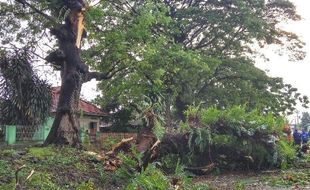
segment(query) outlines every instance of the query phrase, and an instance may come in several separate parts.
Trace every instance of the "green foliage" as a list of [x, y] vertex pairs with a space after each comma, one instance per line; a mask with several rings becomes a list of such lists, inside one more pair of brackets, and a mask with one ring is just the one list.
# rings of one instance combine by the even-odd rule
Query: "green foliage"
[[62, 188], [53, 182], [51, 175], [47, 174], [48, 173], [35, 172], [33, 175], [25, 185], [27, 189], [44, 189], [57, 190], [61, 190]]
[[133, 157], [126, 156], [126, 155], [121, 153], [117, 155], [122, 159], [123, 163], [121, 167], [117, 169], [116, 174], [117, 178], [122, 180], [128, 183], [130, 179], [134, 178], [134, 174], [138, 171], [135, 171], [135, 168], [140, 165], [140, 161], [141, 155], [137, 154]]
[[180, 159], [179, 155], [175, 154], [168, 154], [161, 157], [160, 161], [161, 165], [161, 169], [162, 167], [164, 171], [168, 173], [172, 173], [176, 171], [177, 165], [181, 164], [179, 163], [179, 159]]
[[4, 184], [0, 184], [0, 189], [11, 190], [16, 190], [16, 186], [15, 181], [12, 180], [11, 183]]
[[207, 147], [207, 146], [211, 144], [211, 140], [212, 140], [211, 136], [211, 132], [209, 128], [207, 127], [203, 128], [198, 128], [191, 131], [190, 136], [188, 142], [189, 142], [189, 146], [191, 150], [195, 150], [195, 147], [198, 147], [199, 152], [204, 152], [204, 151]]
[[[118, 188], [121, 184], [116, 185], [112, 183], [111, 174], [104, 171], [103, 165], [91, 156], [80, 150], [67, 147], [56, 147], [38, 147], [22, 148], [16, 147], [17, 151], [7, 150], [0, 150], [0, 189], [11, 190], [9, 189], [15, 190], [15, 178], [14, 173], [19, 166], [26, 165], [26, 167], [19, 172], [20, 179], [25, 189], [49, 189], [53, 190], [74, 189], [97, 189], [102, 186], [104, 189], [113, 187]], [[25, 182], [26, 177], [30, 174], [31, 170], [34, 170], [34, 174]]]
[[199, 112], [200, 107], [198, 106], [189, 106], [187, 110], [184, 112], [185, 116], [189, 118], [190, 117], [197, 117]]
[[234, 189], [235, 190], [245, 190], [246, 189], [245, 186], [246, 185], [245, 182], [241, 181], [240, 181], [236, 183]]
[[96, 188], [94, 182], [90, 181], [86, 181], [88, 182], [84, 182], [79, 185], [78, 186], [76, 189], [77, 190], [95, 190]]
[[162, 126], [160, 122], [157, 120], [156, 119], [155, 124], [153, 131], [157, 138], [160, 140], [162, 139], [166, 131], [164, 127], [165, 126]]
[[14, 171], [10, 167], [8, 162], [4, 160], [0, 160], [0, 184], [7, 182], [11, 181], [10, 180], [10, 177], [11, 179], [14, 175]]
[[0, 155], [4, 157], [8, 156], [12, 156], [12, 155], [16, 154], [16, 150], [12, 149], [5, 149], [1, 151]]
[[185, 167], [181, 164], [180, 159], [178, 159], [175, 169], [173, 177], [179, 179], [179, 181], [178, 186], [179, 184], [182, 188], [187, 189], [192, 189], [193, 185], [192, 180], [190, 177], [189, 173], [185, 172], [184, 168]]
[[[117, 169], [115, 176], [115, 182], [126, 184], [124, 188], [130, 190], [139, 188], [147, 190], [151, 190], [155, 189], [162, 190], [170, 189], [174, 188], [173, 185], [177, 185], [181, 188], [185, 190], [197, 189], [198, 190], [203, 189], [207, 189], [207, 184], [194, 184], [191, 179], [190, 174], [184, 171], [184, 167], [182, 164], [178, 155], [169, 154], [163, 157], [159, 162], [147, 164], [149, 165], [141, 171], [136, 170], [137, 166], [141, 166], [141, 162], [142, 154], [137, 152], [133, 150], [134, 157], [123, 154], [117, 154], [122, 159], [123, 163], [121, 167]], [[169, 170], [169, 177], [162, 171], [163, 168], [165, 172]]]
[[[226, 2], [209, 1], [202, 4], [185, 2], [183, 7], [177, 1], [167, 2], [131, 0], [127, 2], [133, 6], [130, 10], [122, 3], [101, 2], [89, 12], [92, 19], [88, 19], [90, 37], [93, 44], [84, 54], [87, 61], [92, 67], [104, 72], [117, 71], [109, 81], [101, 82], [99, 87], [104, 95], [96, 100], [103, 106], [115, 101], [120, 108], [139, 107], [145, 96], [151, 98], [156, 94], [161, 94], [167, 105], [173, 108], [172, 113], [178, 119], [184, 119], [184, 112], [188, 106], [200, 102], [204, 102], [202, 106], [213, 106], [217, 108], [227, 108], [233, 105], [246, 105], [248, 111], [257, 108], [259, 112], [271, 112], [275, 115], [282, 113], [291, 113], [295, 108], [298, 98], [305, 104], [309, 103], [307, 98], [302, 96], [290, 85], [284, 83], [282, 79], [269, 77], [263, 70], [256, 68], [253, 60], [245, 55], [252, 55], [256, 53], [251, 44], [259, 43], [262, 47], [271, 43], [282, 44], [284, 49], [290, 49], [297, 59], [303, 58], [303, 54], [299, 47], [303, 44], [295, 35], [280, 30], [275, 27], [279, 21], [288, 19], [299, 20], [294, 6], [286, 1], [277, 2], [249, 1], [251, 0]], [[92, 26], [99, 26], [101, 32], [98, 32], [98, 28]], [[285, 44], [292, 44], [288, 48]], [[118, 70], [114, 68], [124, 68]], [[169, 113], [164, 116], [169, 117]], [[292, 45], [293, 40], [296, 44]]]
[[102, 148], [106, 151], [110, 151], [112, 148], [112, 146], [121, 141], [121, 140], [122, 139], [111, 136], [108, 136], [102, 143]]
[[200, 112], [202, 112], [201, 114], [201, 118], [203, 123], [209, 125], [209, 124], [213, 124], [219, 120], [221, 112], [218, 109], [214, 108], [208, 108], [210, 109], [206, 109]]
[[188, 118], [188, 123], [193, 127], [188, 129], [189, 135], [188, 146], [191, 151], [189, 162], [195, 165], [205, 165], [213, 161], [218, 163], [219, 167], [232, 169], [253, 168], [257, 169], [275, 167], [285, 167], [294, 160], [296, 153], [293, 147], [283, 140], [279, 140], [283, 134], [282, 130], [284, 125], [284, 121], [282, 117], [277, 118], [270, 114], [261, 114], [257, 110], [247, 111], [245, 107], [237, 106], [224, 110], [219, 110], [215, 108], [201, 109], [197, 114], [196, 123], [191, 122], [191, 118]]
[[180, 122], [179, 124], [179, 128], [177, 130], [178, 132], [183, 133], [190, 131], [190, 127], [188, 123], [186, 122]]
[[32, 147], [28, 149], [29, 154], [33, 156], [34, 157], [41, 159], [48, 159], [48, 158], [56, 155], [55, 151], [53, 147], [50, 146], [48, 147], [43, 148], [39, 147]]
[[103, 165], [98, 164], [100, 165], [96, 165], [96, 167], [95, 167], [97, 172], [98, 172], [100, 177], [100, 181], [104, 184], [106, 184], [108, 180], [109, 176], [109, 175], [110, 174], [105, 171], [104, 170], [102, 166]]
[[70, 148], [66, 148], [61, 155], [60, 152], [56, 152], [58, 153], [54, 155], [49, 157], [45, 162], [46, 164], [51, 165], [55, 164], [56, 165], [64, 165], [62, 166], [70, 165], [74, 165], [79, 159], [79, 157], [76, 157], [74, 153], [75, 152], [76, 152], [75, 150]]
[[152, 164], [151, 164], [142, 172], [138, 174], [136, 174], [132, 180], [127, 186], [125, 189], [129, 190], [136, 189], [140, 188], [146, 190], [154, 190], [152, 189], [164, 190], [169, 189], [169, 182], [167, 177], [157, 168]]
[[88, 148], [91, 146], [90, 137], [89, 136], [86, 132], [82, 132], [84, 133], [84, 138], [82, 142], [83, 146], [87, 148]]
[[296, 150], [294, 146], [283, 140], [280, 140], [277, 144], [277, 151], [279, 154], [280, 165], [281, 169], [287, 169], [289, 166], [289, 164], [293, 163], [296, 158]]
[[32, 58], [27, 50], [20, 50], [13, 53], [5, 52], [7, 53], [0, 53], [0, 85], [1, 89], [0, 96], [0, 123], [5, 124], [34, 125], [42, 124], [50, 114], [51, 96], [50, 88], [46, 81], [39, 79], [33, 70], [31, 64]]

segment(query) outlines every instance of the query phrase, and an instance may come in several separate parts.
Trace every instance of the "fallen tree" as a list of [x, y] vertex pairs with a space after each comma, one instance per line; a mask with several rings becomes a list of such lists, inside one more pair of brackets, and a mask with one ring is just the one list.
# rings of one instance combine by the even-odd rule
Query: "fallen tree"
[[296, 155], [295, 149], [286, 141], [282, 129], [284, 125], [282, 118], [277, 118], [271, 115], [260, 114], [257, 112], [246, 112], [244, 108], [240, 107], [235, 107], [223, 111], [212, 108], [188, 115], [188, 122], [182, 124], [181, 128], [171, 133], [165, 133], [163, 137], [159, 140], [153, 133], [149, 133], [145, 139], [135, 144], [138, 151], [143, 153], [141, 168], [146, 168], [149, 163], [156, 161], [167, 161], [167, 159], [172, 159], [172, 163], [180, 162], [185, 165], [185, 169], [200, 174], [208, 172], [215, 168], [227, 170], [246, 170], [251, 169], [258, 170], [283, 167], [287, 167], [292, 162]]

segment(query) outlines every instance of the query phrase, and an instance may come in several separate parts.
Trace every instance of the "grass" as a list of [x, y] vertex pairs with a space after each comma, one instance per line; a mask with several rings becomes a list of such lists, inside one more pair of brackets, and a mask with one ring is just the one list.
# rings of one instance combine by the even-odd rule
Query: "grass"
[[[19, 177], [22, 182], [25, 189], [33, 190], [38, 189], [60, 190], [69, 189], [85, 190], [104, 189], [117, 189], [120, 184], [110, 184], [112, 174], [108, 173], [102, 169], [103, 167], [103, 163], [84, 153], [84, 151], [66, 147], [60, 148], [51, 146], [47, 147], [38, 147], [24, 148], [17, 150], [10, 149], [0, 150], [0, 189], [11, 190], [15, 190], [15, 178], [14, 174], [17, 168], [25, 164], [27, 166], [19, 172]], [[32, 169], [34, 173], [29, 180], [25, 181]]]
[[[181, 180], [177, 183], [186, 189], [194, 189], [201, 190], [212, 189], [212, 186], [208, 186], [204, 180], [201, 184], [197, 183], [193, 184], [189, 181], [183, 180], [189, 177], [182, 172], [178, 175], [174, 174], [170, 176], [160, 170], [153, 165], [151, 165], [141, 173], [133, 170], [137, 164], [137, 159], [130, 159], [124, 154], [123, 163], [128, 164], [120, 168], [115, 172], [108, 172], [104, 170], [104, 161], [99, 161], [93, 156], [86, 154], [85, 151], [67, 147], [59, 147], [49, 146], [47, 147], [34, 147], [15, 149], [0, 149], [0, 190], [14, 190], [16, 181], [14, 173], [19, 166], [26, 165], [24, 169], [19, 172], [19, 177], [24, 188], [28, 190], [46, 189], [51, 190], [79, 190], [122, 189], [128, 189], [142, 187], [154, 187], [165, 190], [170, 184], [171, 180], [177, 176]], [[264, 175], [260, 177], [255, 182], [248, 177], [242, 179], [238, 178], [233, 181], [231, 188], [239, 190], [245, 189], [250, 185], [254, 183], [258, 183], [263, 185], [281, 187], [290, 187], [297, 186], [304, 187], [310, 185], [310, 172], [306, 169], [296, 169], [283, 170], [275, 175]], [[33, 169], [34, 173], [30, 179], [25, 181], [26, 178]], [[310, 158], [308, 155], [304, 160], [306, 164], [310, 162]]]

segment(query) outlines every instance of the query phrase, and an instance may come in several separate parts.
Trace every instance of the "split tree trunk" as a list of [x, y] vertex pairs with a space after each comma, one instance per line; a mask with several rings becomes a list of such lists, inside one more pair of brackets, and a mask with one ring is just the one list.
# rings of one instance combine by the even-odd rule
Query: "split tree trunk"
[[79, 112], [79, 100], [81, 88], [82, 85], [88, 72], [87, 66], [81, 61], [80, 54], [80, 43], [84, 29], [83, 22], [83, 12], [85, 9], [85, 4], [80, 2], [77, 0], [76, 3], [81, 6], [70, 4], [66, 6], [70, 8], [70, 13], [66, 19], [65, 24], [57, 28], [52, 29], [51, 32], [58, 39], [59, 49], [56, 54], [54, 51], [53, 56], [58, 56], [51, 58], [50, 62], [54, 62], [61, 67], [61, 73], [62, 85], [60, 91], [59, 101], [57, 106], [57, 110], [54, 122], [51, 130], [45, 142], [45, 145], [50, 144], [55, 144], [68, 145], [80, 148], [81, 144], [79, 132], [80, 130], [80, 125], [78, 116]]

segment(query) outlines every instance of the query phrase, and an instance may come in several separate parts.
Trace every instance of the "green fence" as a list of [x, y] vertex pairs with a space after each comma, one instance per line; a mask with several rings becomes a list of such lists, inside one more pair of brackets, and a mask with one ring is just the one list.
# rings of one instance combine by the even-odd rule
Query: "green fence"
[[0, 137], [1, 135], [0, 143], [3, 144], [11, 145], [15, 144], [34, 143], [43, 143], [48, 133], [45, 136], [45, 131], [49, 131], [50, 128], [46, 126], [32, 126], [10, 125], [6, 125], [4, 126], [0, 126]]
[[[17, 145], [40, 144], [44, 142], [48, 135], [52, 126], [54, 120], [55, 119], [51, 117], [47, 119], [47, 120], [43, 125], [39, 126], [33, 126], [11, 125], [0, 125], [0, 145]], [[80, 138], [83, 143], [85, 139], [87, 134], [85, 132], [82, 127], [80, 131]]]
[[31, 143], [29, 144], [36, 143], [43, 143], [47, 137], [50, 131], [52, 125], [53, 119], [54, 118], [49, 118], [43, 125], [37, 126], [32, 126], [12, 125], [4, 125], [0, 126], [0, 144], [8, 144], [6, 145], [20, 144]]

